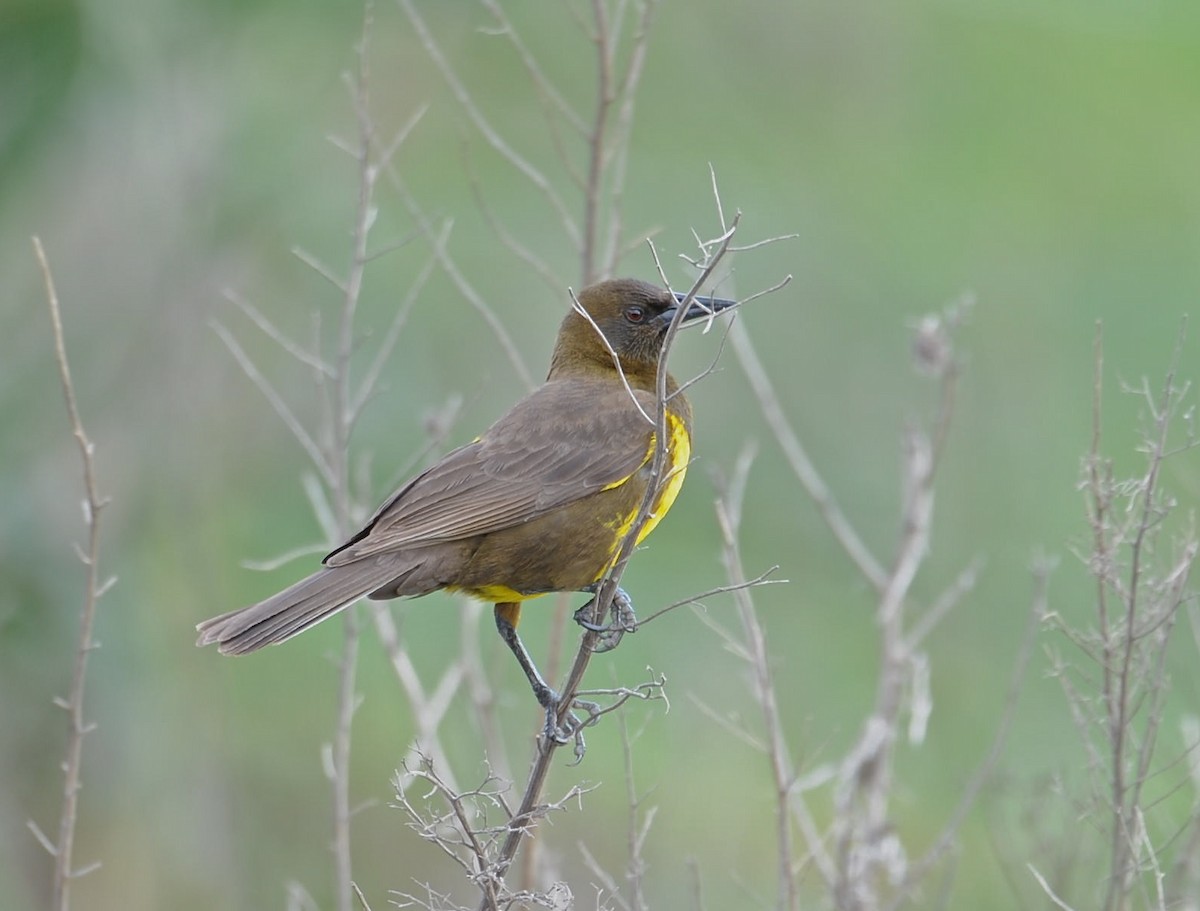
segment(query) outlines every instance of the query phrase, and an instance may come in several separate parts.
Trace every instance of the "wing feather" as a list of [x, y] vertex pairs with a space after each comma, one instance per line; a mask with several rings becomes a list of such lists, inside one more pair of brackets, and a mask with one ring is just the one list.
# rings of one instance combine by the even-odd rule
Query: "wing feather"
[[[616, 486], [641, 468], [652, 455], [653, 431], [625, 388], [619, 385], [598, 392], [593, 384], [572, 379], [547, 383], [518, 404], [474, 442], [454, 450], [394, 494], [352, 540], [325, 559], [328, 565], [340, 565], [385, 551], [470, 538], [517, 525], [606, 488]], [[653, 396], [637, 391], [642, 410], [652, 414]]]

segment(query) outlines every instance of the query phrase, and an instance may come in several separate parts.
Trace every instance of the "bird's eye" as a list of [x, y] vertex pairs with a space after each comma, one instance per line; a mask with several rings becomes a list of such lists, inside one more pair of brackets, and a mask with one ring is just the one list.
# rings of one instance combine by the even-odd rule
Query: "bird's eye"
[[630, 322], [636, 324], [642, 323], [645, 318], [645, 310], [639, 306], [630, 306], [625, 312], [626, 319]]

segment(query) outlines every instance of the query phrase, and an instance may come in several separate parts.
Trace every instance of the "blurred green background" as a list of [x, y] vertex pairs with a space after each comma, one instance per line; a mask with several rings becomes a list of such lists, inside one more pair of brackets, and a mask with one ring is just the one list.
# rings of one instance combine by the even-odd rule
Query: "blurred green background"
[[[300, 486], [306, 459], [209, 326], [225, 323], [308, 420], [318, 416], [308, 377], [222, 297], [233, 288], [295, 337], [307, 339], [315, 310], [332, 326], [337, 295], [288, 251], [296, 244], [340, 270], [348, 259], [356, 169], [324, 136], [352, 134], [354, 114], [342, 80], [362, 24], [358, 3], [2, 0], [0, 7], [0, 354], [0, 905], [41, 908], [51, 866], [24, 823], [56, 824], [65, 721], [50, 702], [67, 688], [83, 576], [70, 544], [82, 538], [78, 461], [63, 412], [30, 234], [42, 236], [58, 280], [72, 364], [105, 493], [104, 566], [120, 580], [101, 605], [86, 704], [99, 729], [86, 742], [77, 861], [104, 865], [75, 886], [78, 908], [282, 908], [293, 880], [330, 908], [329, 803], [319, 752], [333, 731], [338, 623], [244, 661], [193, 648], [194, 622], [264, 596], [307, 570], [300, 562], [264, 576], [241, 566], [320, 539]], [[978, 588], [929, 641], [934, 709], [925, 745], [900, 749], [894, 821], [914, 853], [934, 839], [991, 739], [1027, 613], [1035, 551], [1063, 557], [1050, 589], [1054, 609], [1084, 619], [1092, 587], [1072, 548], [1086, 541], [1078, 468], [1089, 443], [1094, 321], [1105, 323], [1107, 448], [1132, 472], [1139, 408], [1118, 383], [1163, 375], [1183, 316], [1200, 296], [1200, 6], [1189, 3], [908, 2], [884, 4], [664, 1], [656, 16], [633, 138], [625, 212], [630, 229], [662, 226], [656, 244], [671, 259], [715, 227], [707, 165], [715, 167], [727, 209], [741, 208], [747, 239], [794, 232], [800, 237], [736, 259], [736, 288], [744, 294], [794, 274], [786, 291], [753, 304], [743, 317], [807, 447], [868, 542], [885, 561], [896, 541], [901, 428], [931, 413], [935, 389], [908, 367], [912, 321], [970, 291], [978, 302], [959, 338], [966, 368], [938, 495], [932, 551], [914, 591], [928, 602], [976, 555], [987, 561]], [[709, 470], [728, 468], [747, 439], [761, 446], [748, 492], [742, 552], [751, 574], [778, 563], [787, 583], [759, 592], [793, 753], [806, 769], [836, 759], [856, 736], [876, 686], [872, 598], [787, 470], [729, 351], [720, 372], [694, 390], [698, 461], [677, 506], [624, 579], [643, 611], [723, 582]], [[633, 705], [638, 783], [660, 809], [647, 849], [650, 906], [679, 908], [694, 857], [712, 909], [770, 905], [774, 892], [772, 800], [766, 761], [707, 719], [695, 701], [758, 724], [745, 669], [693, 615], [677, 611], [592, 663], [591, 681], [638, 683], [647, 664], [668, 675], [673, 710]], [[451, 251], [517, 340], [531, 373], [541, 376], [566, 302], [502, 249], [473, 202], [463, 161], [469, 158], [495, 211], [573, 285], [579, 268], [556, 219], [522, 181], [478, 140], [396, 6], [383, 2], [371, 38], [373, 114], [385, 133], [430, 106], [396, 163], [426, 210], [455, 220]], [[524, 390], [479, 317], [438, 273], [422, 295], [357, 438], [376, 497], [425, 442], [425, 420], [454, 394], [466, 401], [450, 443], [471, 438]], [[950, 906], [986, 909], [1045, 905], [1024, 867], [1036, 840], [1019, 822], [1024, 806], [1077, 842], [1072, 808], [1049, 797], [1055, 775], [1078, 776], [1084, 756], [1039, 649], [995, 785], [965, 826]], [[416, 878], [452, 889], [456, 872], [390, 808], [389, 779], [414, 729], [373, 634], [364, 641], [354, 755], [356, 877], [377, 909]], [[542, 120], [517, 63], [480, 5], [420, 3], [443, 48], [490, 118], [541, 165], [553, 164]], [[583, 780], [603, 787], [554, 821], [550, 854], [584, 906], [592, 900], [577, 841], [617, 872], [625, 860], [625, 803], [617, 725], [601, 724], [581, 767], [555, 766], [553, 794]], [[512, 4], [524, 37], [585, 110], [590, 96], [590, 48], [562, 7]], [[458, 607], [437, 595], [396, 608], [420, 669], [430, 678], [458, 648]], [[381, 331], [429, 250], [419, 238], [369, 269], [359, 326]], [[484, 623], [483, 646], [520, 773], [535, 721], [518, 669]], [[1200, 707], [1200, 674], [1193, 649], [1176, 653], [1165, 746], [1178, 748], [1178, 719]], [[464, 781], [483, 772], [467, 706], [460, 701], [443, 730]], [[1200, 456], [1173, 460], [1164, 480], [1188, 509], [1200, 499]], [[413, 232], [402, 204], [385, 189], [374, 237], [379, 246]], [[716, 336], [687, 335], [677, 350], [676, 373], [700, 370], [716, 352]], [[531, 604], [523, 630], [541, 655], [548, 630]], [[621, 271], [652, 279], [654, 265], [640, 248]], [[709, 613], [735, 626], [731, 602], [713, 598]], [[1188, 343], [1180, 372], [1194, 379], [1200, 359]]]

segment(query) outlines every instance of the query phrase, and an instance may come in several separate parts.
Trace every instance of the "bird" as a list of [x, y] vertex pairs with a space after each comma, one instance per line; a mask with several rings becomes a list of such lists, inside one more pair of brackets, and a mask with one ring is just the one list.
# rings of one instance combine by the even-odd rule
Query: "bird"
[[[692, 410], [677, 381], [667, 373], [665, 385], [666, 464], [655, 479], [659, 360], [669, 328], [681, 306], [687, 308], [679, 323], [694, 322], [735, 307], [735, 300], [682, 294], [638, 279], [604, 280], [579, 291], [559, 328], [546, 380], [476, 438], [453, 450], [391, 494], [359, 531], [325, 557], [319, 570], [267, 599], [198, 623], [198, 646], [216, 645], [220, 653], [237, 656], [290, 639], [362, 598], [387, 599], [422, 596], [437, 591], [458, 592], [493, 604], [497, 630], [518, 661], [546, 717], [545, 734], [563, 744], [580, 724], [540, 673], [516, 631], [524, 601], [554, 592], [596, 592], [614, 565], [652, 484], [658, 490], [637, 536], [637, 544], [657, 525], [678, 496], [691, 456]], [[589, 620], [594, 598], [575, 613], [576, 622], [616, 640], [636, 622], [630, 597], [618, 588], [610, 607], [608, 627]]]

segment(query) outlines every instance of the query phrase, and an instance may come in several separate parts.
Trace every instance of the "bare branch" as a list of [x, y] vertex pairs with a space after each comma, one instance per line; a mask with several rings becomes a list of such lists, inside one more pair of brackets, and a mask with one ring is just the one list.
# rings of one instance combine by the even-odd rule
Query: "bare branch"
[[294, 246], [291, 251], [293, 255], [331, 285], [338, 293], [344, 295], [348, 292], [344, 281], [336, 276], [330, 268], [321, 262], [312, 254], [298, 246]]
[[[789, 794], [794, 778], [793, 764], [784, 738], [774, 682], [766, 647], [766, 637], [746, 588], [738, 586], [734, 594], [754, 675], [755, 699], [762, 710], [775, 795], [776, 836], [779, 907], [793, 911], [799, 907], [798, 883], [792, 861], [794, 853]], [[735, 587], [746, 582], [738, 542], [745, 486], [754, 457], [753, 446], [745, 446], [739, 456], [731, 478], [716, 503], [718, 522], [721, 532], [726, 573]], [[832, 865], [827, 865], [823, 870], [832, 871]]]
[[533, 185], [546, 199], [559, 217], [564, 229], [574, 244], [581, 244], [581, 233], [561, 196], [546, 176], [530, 162], [522, 156], [498, 133], [475, 103], [470, 93], [444, 55], [436, 40], [412, 0], [397, 0], [417, 34], [430, 58], [436, 65], [457, 100], [475, 127], [493, 149]]
[[[690, 302], [726, 253], [739, 219], [735, 221], [711, 250], [712, 255], [689, 292], [682, 300], [665, 335], [658, 367], [655, 425], [655, 450], [652, 458], [646, 494], [630, 527], [618, 550], [612, 569], [597, 587], [593, 605], [594, 624], [609, 611], [621, 577], [636, 547], [637, 539], [657, 500], [661, 486], [668, 479], [669, 439], [666, 416], [667, 400], [667, 359]], [[509, 832], [495, 861], [496, 876], [503, 879], [526, 833], [526, 827], [536, 811], [551, 760], [559, 745], [550, 738], [542, 738], [542, 748], [534, 761], [520, 805], [510, 824]], [[589, 629], [584, 632], [574, 661], [561, 690], [560, 725], [572, 709], [586, 669], [600, 639], [599, 632]], [[486, 895], [480, 908], [485, 911], [490, 908]], [[581, 743], [577, 740], [577, 757]]]
[[615, 95], [620, 101], [614, 134], [607, 160], [611, 176], [608, 181], [609, 225], [606, 249], [600, 269], [600, 277], [612, 276], [621, 257], [622, 207], [627, 171], [635, 103], [648, 49], [648, 38], [658, 0], [641, 0], [642, 11], [636, 28], [631, 38], [631, 45], [623, 77]]
[[701, 605], [702, 601], [713, 596], [761, 586], [785, 583], [789, 580], [768, 578], [771, 574], [778, 570], [779, 566], [773, 566], [751, 579], [736, 583], [714, 587], [705, 591], [674, 602], [638, 620], [635, 629], [640, 629], [667, 613], [684, 606], [691, 605]]
[[[450, 278], [463, 296], [479, 314], [488, 326], [508, 358], [519, 378], [527, 390], [532, 390], [535, 384], [513, 340], [501, 321], [483, 297], [467, 279], [449, 252], [446, 242], [438, 240], [443, 236], [440, 232], [435, 232], [428, 217], [397, 171], [389, 165], [385, 170], [390, 181], [423, 234], [432, 245], [434, 253], [446, 275]], [[447, 231], [453, 223], [448, 219], [446, 223]]]
[[[693, 694], [689, 694], [692, 703], [706, 716], [725, 731], [757, 753], [768, 755], [768, 746], [766, 742], [752, 733], [743, 723], [741, 718], [736, 714], [723, 715]], [[749, 654], [741, 648], [743, 661], [749, 659]]]
[[581, 136], [586, 135], [587, 127], [583, 120], [557, 90], [552, 82], [545, 74], [536, 58], [529, 50], [520, 37], [519, 33], [497, 0], [481, 0], [482, 4], [496, 19], [499, 24], [498, 32], [508, 39], [516, 51], [529, 76], [531, 82], [541, 97], [551, 102], [556, 112]]
[[[735, 253], [747, 252], [782, 241], [796, 239], [802, 236], [797, 233], [789, 233], [791, 234], [778, 235], [754, 242], [746, 245], [734, 246], [730, 248], [730, 252]], [[776, 289], [767, 289], [769, 290], [761, 293], [770, 293], [770, 291]], [[786, 279], [790, 281], [791, 277], [790, 274]]]
[[456, 788], [449, 756], [440, 740], [439, 729], [449, 708], [451, 700], [459, 688], [465, 676], [463, 661], [455, 661], [444, 671], [443, 676], [432, 695], [427, 694], [406, 646], [399, 633], [390, 609], [386, 605], [371, 602], [371, 613], [380, 641], [412, 712], [415, 730], [406, 757], [401, 764], [407, 765], [417, 763], [424, 758], [445, 771], [441, 775], [451, 788]]
[[581, 273], [583, 285], [591, 285], [596, 279], [596, 236], [600, 214], [600, 186], [604, 171], [606, 125], [610, 109], [615, 99], [612, 83], [613, 50], [611, 33], [604, 0], [592, 0], [592, 10], [596, 26], [593, 38], [596, 48], [595, 56], [597, 67], [594, 119], [589, 137], [588, 166], [583, 198], [584, 213], [582, 237], [580, 243]]
[[[1187, 587], [1200, 547], [1193, 516], [1175, 541], [1172, 555], [1161, 558], [1159, 540], [1177, 500], [1163, 489], [1163, 465], [1173, 452], [1187, 450], [1171, 444], [1172, 426], [1180, 420], [1191, 434], [1190, 409], [1183, 409], [1190, 384], [1176, 380], [1186, 327], [1182, 327], [1163, 383], [1156, 392], [1145, 377], [1138, 384], [1121, 386], [1138, 397], [1148, 418], [1138, 450], [1145, 458], [1144, 470], [1130, 478], [1116, 478], [1112, 460], [1101, 453], [1104, 357], [1102, 327], [1097, 323], [1095, 338], [1091, 444], [1083, 465], [1082, 489], [1090, 535], [1090, 550], [1078, 554], [1094, 579], [1094, 615], [1090, 625], [1074, 625], [1063, 615], [1046, 613], [1053, 629], [1071, 642], [1086, 661], [1080, 668], [1070, 665], [1050, 649], [1069, 713], [1087, 758], [1091, 791], [1075, 805], [1106, 840], [1107, 866], [1102, 873], [1103, 911], [1123, 911], [1139, 900], [1144, 907], [1165, 908], [1167, 880], [1177, 869], [1186, 881], [1187, 855], [1172, 848], [1173, 839], [1200, 841], [1200, 819], [1195, 811], [1165, 839], [1154, 835], [1162, 829], [1147, 817], [1189, 778], [1154, 788], [1154, 799], [1145, 798], [1150, 781], [1185, 760], [1183, 755], [1163, 763], [1156, 759], [1170, 685], [1167, 673], [1167, 655], [1181, 608], [1192, 594]], [[1174, 865], [1165, 862], [1174, 852]]]
[[907, 635], [908, 648], [914, 651], [937, 626], [945, 616], [959, 604], [965, 596], [973, 590], [983, 566], [982, 557], [975, 557], [927, 610], [912, 625]]
[[[431, 258], [422, 268], [409, 287], [408, 291], [398, 307], [392, 320], [359, 386], [358, 392], [351, 404], [349, 419], [352, 424], [356, 422], [363, 408], [376, 389], [383, 371], [393, 352], [414, 305], [432, 273], [436, 260]], [[444, 243], [449, 233], [448, 223], [436, 242]]]
[[325, 553], [329, 547], [325, 544], [310, 544], [284, 552], [274, 557], [261, 560], [243, 560], [240, 565], [249, 570], [264, 572], [273, 571], [297, 559]]
[[487, 201], [477, 174], [472, 166], [468, 155], [464, 153], [464, 161], [470, 187], [477, 206], [485, 221], [497, 238], [515, 257], [526, 265], [550, 288], [556, 293], [560, 291], [563, 283], [544, 259], [518, 240], [503, 223]]
[[1028, 863], [1027, 867], [1049, 899], [1053, 902], [1055, 906], [1065, 911], [1075, 911], [1072, 907], [1066, 903], [1057, 895], [1043, 876], [1032, 863]]
[[333, 368], [316, 354], [310, 352], [290, 339], [264, 315], [260, 311], [231, 289], [226, 289], [224, 296], [233, 303], [272, 340], [298, 361], [329, 377], [333, 376]]
[[307, 454], [324, 482], [329, 485], [332, 481], [332, 468], [328, 463], [324, 453], [277, 391], [263, 375], [229, 331], [220, 322], [212, 321], [210, 326], [226, 345], [245, 374], [258, 388]]
[[[377, 215], [373, 197], [380, 166], [372, 160], [375, 130], [370, 116], [368, 42], [373, 20], [373, 9], [369, 3], [365, 8], [360, 41], [357, 48], [357, 72], [349, 81], [357, 118], [358, 197], [352, 232], [350, 262], [338, 321], [330, 411], [330, 443], [327, 456], [332, 475], [331, 489], [339, 541], [350, 535], [353, 510], [349, 461], [350, 439], [357, 413], [355, 402], [363, 399], [354, 392], [351, 367], [355, 336], [355, 317], [361, 296], [369, 248], [369, 233]], [[336, 888], [335, 896], [337, 911], [351, 911], [353, 878], [351, 840], [350, 765], [353, 719], [359, 699], [355, 690], [360, 629], [358, 610], [353, 604], [343, 612], [343, 642], [338, 664], [338, 696], [331, 764], [334, 813], [333, 851], [335, 862]], [[382, 163], [387, 164], [396, 147], [419, 119], [419, 114], [397, 133], [397, 139], [383, 154]]]
[[82, 784], [82, 751], [84, 737], [95, 727], [84, 719], [84, 702], [89, 652], [94, 648], [93, 631], [97, 606], [103, 587], [99, 570], [101, 513], [108, 500], [99, 494], [94, 465], [94, 444], [85, 431], [80, 415], [66, 351], [61, 313], [52, 273], [40, 239], [35, 236], [32, 241], [43, 279], [53, 334], [54, 354], [71, 431], [80, 453], [84, 494], [84, 516], [88, 534], [86, 550], [82, 555], [85, 571], [85, 583], [78, 638], [68, 696], [59, 703], [67, 712], [68, 720], [66, 752], [62, 766], [64, 774], [63, 798], [56, 841], [52, 845], [44, 833], [30, 820], [30, 828], [39, 842], [54, 858], [54, 868], [51, 907], [58, 911], [69, 909], [71, 881], [99, 867], [98, 862], [77, 870], [73, 865], [79, 794]]
[[855, 565], [877, 591], [882, 591], [888, 579], [888, 574], [866, 545], [840, 508], [833, 494], [819, 474], [787, 418], [775, 389], [745, 329], [735, 323], [730, 333], [733, 350], [753, 390], [764, 417], [801, 485], [811, 498], [831, 532]]
[[652, 807], [639, 819], [642, 799], [637, 792], [634, 774], [633, 750], [626, 717], [622, 715], [619, 719], [628, 811], [627, 818], [627, 860], [626, 879], [631, 889], [630, 905], [633, 911], [648, 911], [644, 893], [646, 864], [644, 857], [644, 847], [654, 820], [656, 809]]
[[1048, 591], [1049, 575], [1053, 568], [1052, 561], [1038, 560], [1033, 567], [1034, 591], [1025, 630], [1018, 655], [1014, 663], [1007, 692], [990, 748], [964, 788], [952, 814], [943, 827], [941, 834], [924, 856], [911, 865], [906, 876], [905, 886], [897, 891], [897, 896], [889, 907], [891, 911], [896, 911], [909, 901], [912, 891], [932, 870], [953, 845], [970, 810], [974, 805], [983, 787], [990, 779], [1003, 753], [1028, 671], [1041, 620], [1048, 608]]

